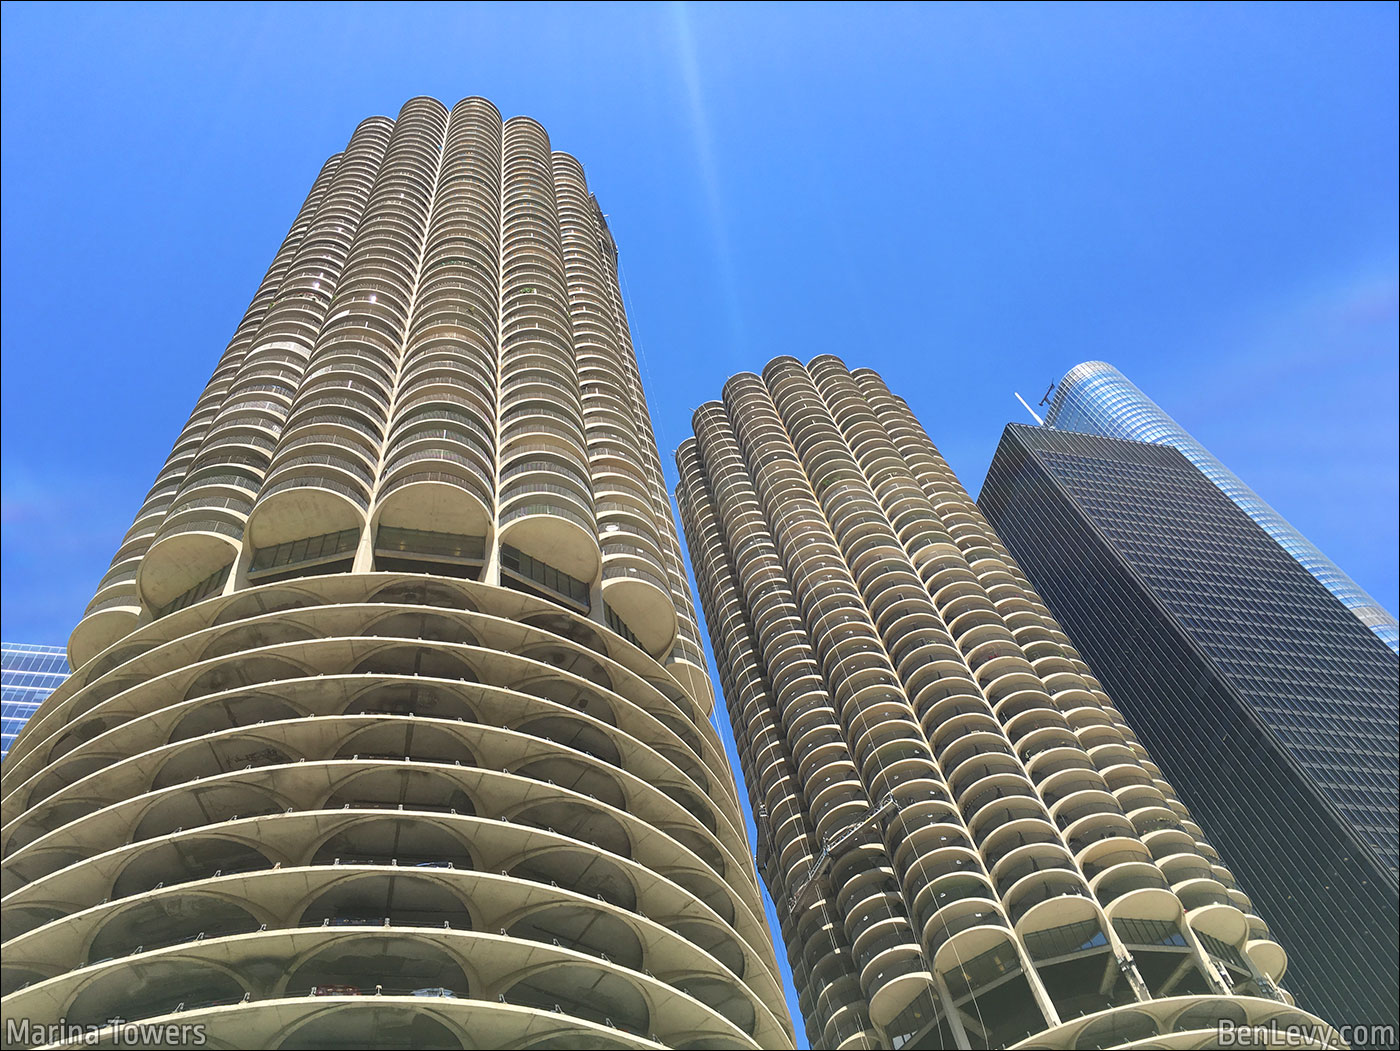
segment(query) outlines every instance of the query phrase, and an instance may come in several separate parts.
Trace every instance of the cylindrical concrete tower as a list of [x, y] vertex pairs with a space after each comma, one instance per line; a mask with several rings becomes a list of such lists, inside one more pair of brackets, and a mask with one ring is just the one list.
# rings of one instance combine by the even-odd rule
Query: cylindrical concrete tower
[[1287, 960], [1281, 947], [909, 411], [874, 373], [823, 355], [807, 366], [783, 356], [758, 375], [740, 374], [694, 415], [695, 435], [678, 451], [681, 514], [759, 830], [759, 866], [776, 902], [812, 1046], [835, 1048], [1070, 1048], [1215, 1046], [1219, 1024], [1315, 1025], [1313, 1047], [1330, 1031], [1278, 987]]
[[[733, 776], [710, 718], [714, 706], [674, 522], [623, 313], [614, 244], [577, 160], [552, 151], [544, 128], [471, 97], [451, 109], [420, 97], [396, 119], [370, 118], [323, 169], [69, 645], [74, 672], [16, 739], [3, 772], [4, 1016], [30, 1025], [104, 1026], [99, 1044], [122, 1042], [111, 1021], [203, 1026], [207, 1047], [769, 1048], [793, 1044]], [[36, 1027], [20, 1043], [66, 1041]]]

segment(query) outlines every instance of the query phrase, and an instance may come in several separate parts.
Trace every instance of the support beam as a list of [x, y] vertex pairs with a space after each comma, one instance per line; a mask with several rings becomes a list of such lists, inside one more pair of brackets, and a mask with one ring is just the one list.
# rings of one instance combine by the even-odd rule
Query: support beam
[[1193, 956], [1185, 955], [1160, 989], [1159, 996], [1169, 996], [1173, 990], [1190, 972], [1197, 962]]

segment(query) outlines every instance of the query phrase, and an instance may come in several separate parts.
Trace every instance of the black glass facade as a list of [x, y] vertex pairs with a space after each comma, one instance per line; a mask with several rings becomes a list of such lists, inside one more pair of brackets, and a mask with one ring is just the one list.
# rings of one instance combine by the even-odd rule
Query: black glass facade
[[1214, 842], [1293, 960], [1285, 982], [1301, 1004], [1336, 1024], [1397, 1022], [1397, 914], [1397, 659], [1391, 650], [1175, 449], [1070, 432], [1010, 425], [1004, 434], [977, 503]]

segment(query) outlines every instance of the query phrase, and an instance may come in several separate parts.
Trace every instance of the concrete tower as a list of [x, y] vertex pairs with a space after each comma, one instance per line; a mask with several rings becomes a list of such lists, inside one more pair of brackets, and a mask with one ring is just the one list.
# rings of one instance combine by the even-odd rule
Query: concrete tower
[[322, 170], [69, 644], [74, 673], [21, 732], [4, 767], [4, 1016], [30, 1024], [203, 1023], [209, 1047], [789, 1047], [792, 1039], [734, 782], [710, 719], [713, 703], [672, 515], [618, 289], [615, 246], [577, 160], [552, 150], [543, 127], [470, 97], [453, 108], [419, 97], [394, 119], [369, 118]]
[[1220, 1023], [1320, 1025], [1280, 988], [1287, 955], [908, 409], [875, 374], [824, 355], [805, 367], [791, 357], [776, 358], [759, 375], [739, 374], [694, 415], [695, 436], [678, 451], [681, 514], [759, 829], [759, 865], [775, 901], [813, 1047], [1215, 1047]]

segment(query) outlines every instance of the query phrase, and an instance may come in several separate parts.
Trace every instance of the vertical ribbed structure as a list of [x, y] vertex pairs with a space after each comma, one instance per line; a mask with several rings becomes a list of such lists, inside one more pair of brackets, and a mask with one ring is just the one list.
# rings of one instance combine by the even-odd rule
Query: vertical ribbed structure
[[[553, 151], [542, 127], [471, 97], [451, 109], [420, 97], [391, 119], [370, 118], [322, 171], [68, 648], [76, 672], [33, 717], [7, 757], [3, 779], [4, 1017], [31, 1025], [200, 1024], [210, 1045], [260, 1047], [788, 1047], [793, 1043], [735, 784], [710, 718], [714, 701], [619, 289], [615, 246], [577, 160]], [[34, 1028], [19, 1043], [53, 1040]]]
[[1269, 930], [909, 411], [874, 374], [824, 355], [805, 368], [793, 358], [775, 358], [760, 376], [740, 373], [694, 415], [695, 437], [680, 447], [678, 501], [759, 829], [759, 865], [776, 902], [810, 1039], [820, 1047], [1110, 1047], [1172, 1033], [1175, 1047], [1211, 1042], [1218, 1023], [1314, 1022], [1277, 985], [1287, 960]]
[[[141, 507], [85, 613], [85, 621], [100, 638], [112, 638], [133, 626], [142, 606], [135, 587], [136, 572], [196, 460], [199, 464], [225, 462], [239, 453], [256, 458], [272, 449], [272, 439], [260, 434], [256, 421], [248, 427], [226, 419], [214, 425], [236, 379], [242, 378], [242, 368], [250, 346], [273, 302], [278, 299], [283, 281], [315, 217], [344, 155], [335, 155], [326, 162], [229, 345]], [[293, 388], [284, 384], [278, 387], [285, 397]]]

